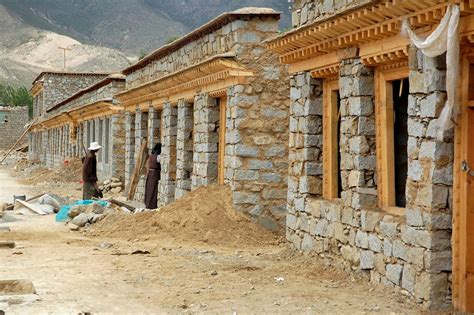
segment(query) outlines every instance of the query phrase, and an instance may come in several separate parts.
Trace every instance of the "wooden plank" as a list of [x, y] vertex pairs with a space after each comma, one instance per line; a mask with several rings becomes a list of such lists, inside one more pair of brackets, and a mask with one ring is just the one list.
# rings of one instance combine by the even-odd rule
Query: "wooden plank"
[[22, 207], [17, 205], [17, 203], [21, 205], [21, 206], [26, 208], [37, 214], [41, 215], [45, 215], [48, 214], [42, 211], [42, 210], [37, 208], [33, 205], [21, 200], [18, 200], [18, 198], [15, 202], [15, 210]]
[[225, 169], [224, 164], [225, 158], [226, 138], [225, 140], [226, 132], [226, 118], [227, 98], [222, 96], [219, 103], [220, 109], [219, 133], [218, 162], [218, 183], [222, 185], [225, 180]]
[[139, 152], [137, 152], [135, 159], [136, 163], [129, 183], [127, 193], [127, 197], [129, 200], [133, 200], [139, 180], [141, 171], [145, 166], [147, 158], [148, 153], [147, 146], [147, 141], [146, 139], [142, 139], [141, 147], [140, 148]]

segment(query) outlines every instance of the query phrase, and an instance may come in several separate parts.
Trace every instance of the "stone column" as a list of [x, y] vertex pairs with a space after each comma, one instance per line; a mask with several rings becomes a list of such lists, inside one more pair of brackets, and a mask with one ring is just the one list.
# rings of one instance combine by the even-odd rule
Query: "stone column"
[[414, 48], [410, 48], [409, 60], [410, 68], [410, 90], [408, 106], [408, 173], [406, 195], [406, 224], [401, 225], [401, 236], [404, 243], [418, 249], [419, 255], [423, 255], [425, 270], [419, 273], [415, 271], [416, 266], [405, 263], [403, 272], [402, 286], [408, 287], [417, 300], [427, 307], [436, 309], [449, 307], [450, 293], [450, 283], [452, 255], [451, 248], [453, 165], [454, 149], [453, 130], [447, 133], [442, 141], [436, 140], [436, 121], [446, 100], [446, 67], [445, 56], [430, 58], [425, 56], [419, 51]]
[[160, 115], [160, 111], [152, 107], [151, 106], [148, 113], [148, 146], [150, 153], [154, 146], [156, 144], [161, 142], [160, 128], [161, 124], [160, 122], [161, 118]]
[[306, 205], [308, 197], [320, 197], [322, 193], [322, 107], [323, 100], [322, 89], [322, 80], [312, 78], [310, 72], [302, 72], [291, 77], [290, 104], [290, 127], [289, 152], [288, 203], [287, 207], [286, 234], [287, 238], [296, 248], [301, 249], [302, 241], [296, 230], [308, 231], [309, 226]]
[[217, 100], [211, 97], [207, 94], [203, 93], [196, 96], [194, 103], [194, 161], [192, 179], [192, 190], [203, 185], [208, 185], [216, 182], [218, 174], [218, 145], [219, 137], [218, 133], [219, 111], [217, 104]]
[[126, 147], [125, 116], [124, 114], [115, 114], [111, 116], [111, 130], [110, 137], [111, 149], [111, 153], [109, 156], [111, 167], [112, 176], [119, 178], [123, 181], [126, 162]]
[[177, 107], [178, 116], [177, 125], [177, 160], [176, 183], [175, 199], [177, 199], [183, 196], [187, 192], [191, 190], [191, 176], [193, 169], [193, 105], [183, 100], [179, 100]]
[[373, 210], [377, 205], [377, 194], [375, 178], [376, 162], [375, 123], [374, 98], [374, 76], [373, 69], [362, 64], [360, 59], [349, 59], [341, 61], [340, 69], [340, 78], [339, 82], [341, 122], [340, 139], [341, 161], [340, 170], [341, 168], [342, 191], [341, 196], [346, 206], [356, 210]]
[[159, 190], [158, 205], [162, 206], [174, 201], [176, 180], [176, 157], [177, 123], [177, 108], [170, 103], [165, 103], [163, 106], [161, 123], [163, 124], [162, 133], [161, 173], [161, 178], [159, 184]]
[[[135, 115], [135, 161], [139, 160], [138, 159], [138, 155], [140, 151], [141, 144], [143, 139], [147, 139], [148, 127], [147, 128], [148, 118], [148, 112], [143, 112], [137, 107]], [[146, 176], [145, 169], [140, 174], [135, 194], [134, 199], [138, 201], [143, 202], [144, 198], [144, 190], [145, 186]]]
[[131, 175], [133, 171], [134, 164], [135, 142], [135, 115], [127, 111], [125, 114], [125, 181], [126, 185], [128, 185]]

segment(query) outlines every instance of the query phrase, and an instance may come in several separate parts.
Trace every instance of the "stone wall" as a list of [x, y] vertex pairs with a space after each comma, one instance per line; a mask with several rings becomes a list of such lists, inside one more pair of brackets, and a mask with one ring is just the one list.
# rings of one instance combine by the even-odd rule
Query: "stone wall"
[[377, 2], [373, 0], [294, 0], [292, 11], [292, 23], [294, 28], [306, 25], [312, 22], [326, 19], [341, 13], [347, 10], [353, 9], [367, 4]]
[[170, 104], [164, 103], [161, 122], [162, 126], [163, 159], [161, 182], [159, 186], [159, 204], [162, 205], [182, 196], [188, 191], [199, 186], [217, 183], [218, 177], [219, 145], [219, 131], [224, 125], [220, 120], [220, 103], [226, 101], [225, 115], [225, 133], [224, 182], [231, 186], [235, 207], [250, 214], [258, 221], [271, 229], [277, 229], [283, 226], [286, 210], [286, 192], [288, 167], [287, 158], [289, 94], [289, 87], [286, 67], [280, 64], [276, 55], [266, 49], [262, 42], [278, 34], [278, 22], [275, 16], [244, 16], [239, 20], [227, 23], [211, 33], [197, 38], [192, 42], [162, 58], [151, 62], [146, 66], [127, 75], [127, 88], [131, 88], [203, 61], [215, 55], [227, 52], [235, 52], [234, 60], [241, 66], [254, 73], [246, 82], [228, 87], [226, 92], [213, 97], [212, 93], [196, 93], [192, 105], [183, 100]]
[[114, 80], [108, 84], [101, 87], [95, 90], [85, 94], [67, 103], [60, 107], [49, 112], [47, 116], [52, 116], [58, 113], [70, 110], [84, 105], [93, 103], [102, 100], [106, 99], [108, 100], [112, 99], [112, 96], [123, 90], [125, 86], [125, 82], [121, 80]]
[[443, 141], [436, 141], [434, 123], [445, 100], [445, 65], [442, 58], [426, 58], [418, 51], [412, 48], [409, 59], [410, 69], [410, 85], [408, 111], [408, 179], [406, 185], [407, 203], [404, 216], [390, 215], [378, 207], [376, 161], [373, 70], [362, 65], [359, 59], [341, 60], [339, 81], [341, 102], [341, 118], [340, 141], [342, 190], [341, 199], [327, 200], [321, 199], [321, 166], [320, 117], [322, 108], [321, 93], [321, 81], [311, 79], [309, 73], [300, 73], [292, 77], [290, 129], [290, 151], [289, 158], [290, 170], [288, 194], [287, 238], [295, 248], [305, 251], [314, 251], [350, 271], [356, 270], [367, 276], [373, 282], [399, 288], [427, 308], [446, 308], [450, 306], [452, 197], [453, 134], [447, 135]]
[[46, 110], [77, 92], [98, 82], [106, 77], [108, 75], [100, 74], [89, 75], [67, 74], [44, 73], [42, 78], [43, 82], [43, 90], [35, 98], [34, 102], [38, 107], [33, 110], [36, 115], [46, 115]]
[[[28, 122], [28, 107], [0, 107], [0, 149], [9, 149], [18, 140], [25, 130], [25, 126]], [[19, 144], [20, 146], [26, 142], [26, 139]]]

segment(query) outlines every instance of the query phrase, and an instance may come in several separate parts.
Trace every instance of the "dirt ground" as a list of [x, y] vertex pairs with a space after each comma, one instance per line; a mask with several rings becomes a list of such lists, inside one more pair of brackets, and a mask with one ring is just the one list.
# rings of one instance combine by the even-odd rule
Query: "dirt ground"
[[[290, 249], [285, 243], [248, 246], [244, 243], [239, 246], [222, 246], [213, 243], [197, 242], [165, 234], [125, 239], [116, 234], [108, 236], [70, 231], [64, 224], [55, 222], [53, 216], [8, 216], [10, 222], [0, 223], [0, 227], [9, 226], [11, 231], [0, 231], [0, 241], [16, 241], [16, 248], [0, 248], [0, 280], [26, 279], [32, 281], [37, 293], [33, 298], [8, 300], [0, 294], [0, 310], [21, 314], [53, 313], [57, 314], [86, 312], [97, 313], [184, 313], [252, 314], [379, 313], [415, 313], [420, 310], [404, 296], [388, 288], [369, 284], [365, 281], [326, 265], [317, 257], [304, 255]], [[28, 192], [38, 189], [20, 184], [5, 168], [0, 167], [0, 202], [11, 201], [11, 192]]]

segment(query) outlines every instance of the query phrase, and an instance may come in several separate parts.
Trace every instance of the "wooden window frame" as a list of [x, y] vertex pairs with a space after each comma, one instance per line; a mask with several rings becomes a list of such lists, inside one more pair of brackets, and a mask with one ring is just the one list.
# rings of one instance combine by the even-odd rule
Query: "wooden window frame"
[[393, 98], [393, 90], [392, 81], [407, 79], [409, 76], [409, 68], [405, 66], [397, 69], [384, 70], [383, 67], [376, 69], [375, 74], [376, 83], [375, 84], [375, 105], [376, 127], [377, 174], [378, 182], [378, 203], [380, 208], [387, 213], [398, 216], [405, 216], [405, 207], [396, 207], [395, 194], [395, 178], [394, 147], [393, 142], [394, 132], [393, 119], [394, 121]]
[[339, 91], [339, 82], [337, 77], [330, 78], [325, 78], [323, 82], [323, 198], [328, 200], [339, 199], [338, 192], [338, 153], [339, 147], [338, 143], [337, 130], [338, 122], [340, 113], [337, 109], [337, 91]]
[[226, 118], [227, 98], [228, 97], [224, 96], [219, 99], [219, 115], [220, 119], [219, 124], [219, 139], [218, 162], [218, 184], [223, 185], [225, 182], [225, 159], [226, 139], [225, 141], [226, 133]]
[[474, 256], [472, 238], [472, 227], [474, 220], [472, 215], [469, 210], [474, 203], [474, 198], [470, 192], [472, 185], [468, 184], [470, 179], [468, 174], [462, 170], [462, 161], [467, 160], [468, 164], [473, 164], [468, 159], [474, 155], [474, 138], [471, 134], [470, 125], [474, 119], [472, 119], [474, 108], [474, 97], [469, 94], [470, 86], [474, 80], [474, 74], [471, 67], [474, 63], [474, 50], [470, 50], [461, 57], [461, 68], [460, 82], [458, 89], [461, 100], [459, 121], [455, 128], [455, 147], [453, 181], [453, 224], [452, 228], [453, 252], [452, 273], [453, 271], [452, 292], [452, 299], [455, 310], [463, 312], [472, 312], [474, 309], [474, 302], [470, 297], [474, 289], [472, 271], [472, 263]]

